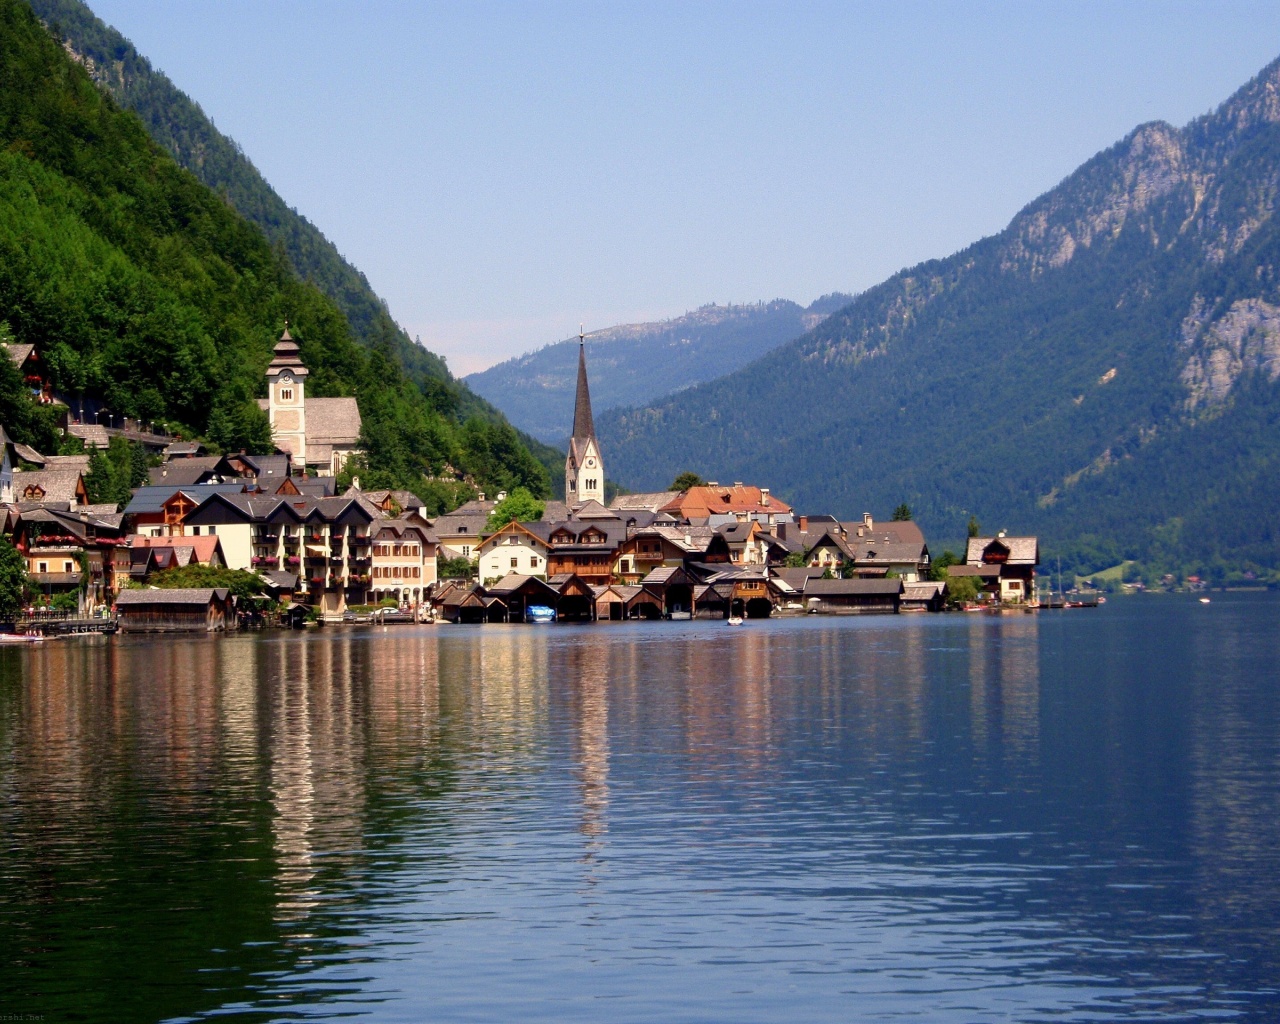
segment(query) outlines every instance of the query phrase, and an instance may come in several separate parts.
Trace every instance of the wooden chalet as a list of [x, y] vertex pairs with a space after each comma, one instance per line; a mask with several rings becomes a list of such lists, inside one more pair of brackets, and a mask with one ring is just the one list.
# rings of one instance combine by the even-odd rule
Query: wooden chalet
[[575, 574], [593, 585], [606, 585], [613, 579], [613, 569], [619, 547], [626, 541], [626, 527], [622, 520], [602, 510], [606, 514], [586, 519], [573, 519], [553, 524], [539, 524], [547, 528], [547, 571], [549, 575]]
[[966, 553], [965, 566], [972, 569], [987, 569], [984, 579], [986, 589], [996, 601], [1014, 603], [1036, 600], [1035, 571], [1039, 563], [1038, 540], [1034, 537], [1010, 537], [1003, 534], [995, 537], [969, 537]]
[[116, 610], [120, 631], [125, 632], [213, 632], [235, 628], [233, 603], [228, 590], [209, 588], [185, 589], [140, 589], [123, 591], [116, 597]]

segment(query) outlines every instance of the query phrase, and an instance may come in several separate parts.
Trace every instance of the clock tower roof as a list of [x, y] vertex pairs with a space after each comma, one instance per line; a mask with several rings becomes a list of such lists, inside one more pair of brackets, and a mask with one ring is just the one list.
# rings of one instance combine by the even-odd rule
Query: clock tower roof
[[292, 372], [295, 377], [307, 377], [309, 373], [302, 361], [298, 344], [290, 335], [287, 320], [284, 330], [273, 350], [273, 358], [267, 369], [267, 376], [273, 376], [287, 370]]

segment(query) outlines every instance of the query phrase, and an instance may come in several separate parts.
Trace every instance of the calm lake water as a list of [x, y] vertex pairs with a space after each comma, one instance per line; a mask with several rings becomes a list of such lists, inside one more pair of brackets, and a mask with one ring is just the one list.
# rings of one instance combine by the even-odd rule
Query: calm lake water
[[1280, 1019], [1280, 598], [1216, 594], [1208, 607], [1182, 596], [1117, 599], [1100, 609], [999, 617], [964, 615], [723, 623], [357, 628], [219, 638], [76, 640], [0, 652], [0, 1016], [36, 1014], [49, 1021], [327, 1018], [350, 1015], [390, 1021], [1032, 1021]]

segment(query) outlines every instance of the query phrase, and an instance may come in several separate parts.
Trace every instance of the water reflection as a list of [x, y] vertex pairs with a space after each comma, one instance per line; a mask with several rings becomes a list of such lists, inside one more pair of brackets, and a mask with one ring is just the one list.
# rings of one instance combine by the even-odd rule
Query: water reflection
[[1138, 604], [1109, 614], [768, 623], [731, 631], [697, 623], [658, 627], [336, 630], [325, 635], [71, 642], [0, 654], [0, 874], [0, 991], [16, 994], [3, 1009], [56, 1016], [184, 1018], [226, 1009], [269, 1017], [340, 1001], [350, 1013], [390, 999], [400, 1016], [478, 1017], [597, 1018], [597, 995], [615, 1019], [879, 1017], [1065, 1019], [1275, 1010], [1276, 951], [1280, 743], [1278, 697], [1258, 681], [1278, 677], [1276, 605], [1256, 602], [1165, 630]]

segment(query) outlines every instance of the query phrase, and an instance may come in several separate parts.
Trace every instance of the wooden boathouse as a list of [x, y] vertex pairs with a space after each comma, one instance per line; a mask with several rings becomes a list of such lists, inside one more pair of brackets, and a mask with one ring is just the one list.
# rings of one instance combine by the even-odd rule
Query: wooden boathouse
[[124, 590], [116, 598], [117, 621], [121, 632], [212, 632], [235, 628], [234, 608], [229, 591], [221, 588]]

